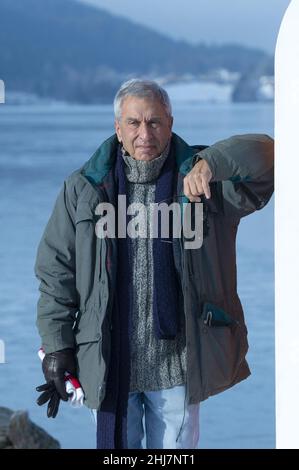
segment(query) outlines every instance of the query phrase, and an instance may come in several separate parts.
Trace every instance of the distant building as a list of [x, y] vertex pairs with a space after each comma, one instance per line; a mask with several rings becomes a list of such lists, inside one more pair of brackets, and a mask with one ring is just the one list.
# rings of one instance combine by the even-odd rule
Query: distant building
[[5, 86], [3, 80], [0, 79], [0, 104], [6, 103], [5, 102]]

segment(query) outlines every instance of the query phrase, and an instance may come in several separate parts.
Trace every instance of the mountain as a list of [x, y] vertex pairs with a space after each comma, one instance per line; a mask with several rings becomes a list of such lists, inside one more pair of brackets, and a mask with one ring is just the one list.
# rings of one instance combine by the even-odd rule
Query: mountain
[[204, 44], [192, 45], [184, 41], [176, 41], [149, 28], [137, 24], [122, 17], [113, 15], [101, 9], [86, 5], [75, 0], [0, 0], [0, 78], [4, 80], [7, 91], [18, 91], [34, 93], [40, 96], [79, 102], [110, 102], [115, 90], [124, 79], [134, 76], [143, 76], [158, 77], [164, 76], [178, 77], [188, 74], [199, 76], [216, 69], [223, 68], [244, 76], [258, 64], [269, 61], [269, 57], [265, 52], [236, 45], [210, 46]]
[[260, 96], [263, 88], [263, 84], [266, 79], [266, 88], [268, 80], [273, 80], [273, 82], [270, 86], [271, 90], [270, 95], [270, 100], [273, 101], [274, 87], [274, 66], [273, 59], [269, 58], [268, 60], [257, 61], [254, 67], [241, 76], [234, 89], [232, 96], [232, 100], [235, 102], [242, 102], [259, 101], [261, 98], [263, 101], [267, 98]]

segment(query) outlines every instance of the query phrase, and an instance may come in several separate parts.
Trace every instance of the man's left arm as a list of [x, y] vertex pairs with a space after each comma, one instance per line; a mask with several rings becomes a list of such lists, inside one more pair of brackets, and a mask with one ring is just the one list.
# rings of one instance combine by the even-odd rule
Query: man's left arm
[[214, 182], [221, 182], [224, 205], [224, 210], [227, 215], [242, 217], [251, 213], [264, 207], [271, 198], [274, 188], [274, 142], [272, 138], [266, 135], [260, 134], [247, 134], [243, 135], [237, 135], [218, 142], [211, 146], [203, 150], [196, 155], [195, 160], [199, 160], [194, 166], [192, 171], [187, 175], [189, 178], [199, 170], [201, 171], [202, 193], [208, 194], [204, 187], [207, 183]]

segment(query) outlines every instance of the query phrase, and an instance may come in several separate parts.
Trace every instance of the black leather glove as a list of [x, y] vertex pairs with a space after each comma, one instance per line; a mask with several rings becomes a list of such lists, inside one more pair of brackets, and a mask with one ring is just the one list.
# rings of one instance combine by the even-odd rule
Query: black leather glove
[[45, 403], [49, 401], [47, 409], [47, 416], [50, 418], [55, 418], [58, 412], [60, 402], [61, 398], [55, 387], [54, 382], [50, 382], [36, 387], [37, 392], [42, 392], [38, 399], [37, 398], [36, 403], [40, 406], [44, 405]]
[[69, 372], [71, 375], [76, 376], [76, 363], [73, 349], [69, 348], [51, 353], [45, 355], [42, 364], [42, 369], [47, 383], [35, 388], [39, 392], [43, 392], [37, 400], [37, 405], [43, 405], [49, 400], [47, 412], [47, 416], [55, 418], [58, 412], [60, 400], [67, 401], [70, 395], [66, 391], [64, 376], [65, 372]]

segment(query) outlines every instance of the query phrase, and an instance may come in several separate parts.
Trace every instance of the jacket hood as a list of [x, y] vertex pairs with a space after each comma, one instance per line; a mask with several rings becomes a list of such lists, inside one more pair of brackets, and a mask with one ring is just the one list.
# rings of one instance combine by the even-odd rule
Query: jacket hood
[[[92, 184], [100, 184], [113, 166], [117, 155], [117, 148], [119, 144], [116, 134], [114, 134], [101, 144], [101, 145], [86, 163], [82, 167], [81, 172]], [[198, 148], [189, 146], [187, 143], [176, 134], [172, 132], [171, 143], [171, 149], [173, 149], [175, 155], [177, 166], [180, 172], [185, 175], [191, 168], [191, 163], [190, 159], [198, 152]]]

